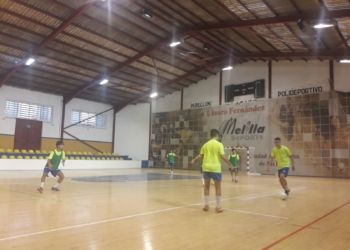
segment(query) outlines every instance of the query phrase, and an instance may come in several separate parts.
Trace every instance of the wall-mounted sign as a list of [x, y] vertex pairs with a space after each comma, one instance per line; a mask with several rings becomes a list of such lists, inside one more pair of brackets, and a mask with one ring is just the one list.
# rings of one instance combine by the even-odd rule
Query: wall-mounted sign
[[314, 87], [298, 89], [291, 90], [279, 91], [278, 93], [278, 97], [289, 96], [299, 95], [308, 94], [318, 93], [322, 92], [322, 86], [317, 86], [319, 87]]
[[193, 103], [191, 104], [191, 108], [200, 108], [207, 107], [211, 106], [211, 102], [201, 102], [197, 103]]

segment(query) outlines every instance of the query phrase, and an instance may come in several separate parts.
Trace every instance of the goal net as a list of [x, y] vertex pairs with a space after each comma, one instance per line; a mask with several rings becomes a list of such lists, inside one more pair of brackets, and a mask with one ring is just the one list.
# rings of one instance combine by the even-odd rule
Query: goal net
[[[261, 174], [257, 172], [255, 165], [254, 158], [255, 147], [235, 147], [237, 153], [240, 157], [239, 164], [239, 170], [242, 172], [247, 172], [248, 175], [261, 175]], [[232, 153], [232, 147], [226, 147], [224, 148], [225, 154], [227, 156]], [[227, 170], [228, 170], [228, 168], [227, 164], [222, 164], [225, 165]]]

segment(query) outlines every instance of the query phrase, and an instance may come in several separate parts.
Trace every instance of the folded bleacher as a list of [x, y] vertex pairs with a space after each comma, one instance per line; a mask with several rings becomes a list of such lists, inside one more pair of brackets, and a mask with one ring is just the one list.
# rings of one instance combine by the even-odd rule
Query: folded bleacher
[[[0, 148], [0, 159], [25, 159], [30, 160], [28, 159], [38, 160], [36, 159], [42, 160], [47, 159], [51, 151], [41, 150], [43, 151], [37, 150], [36, 151], [30, 150], [21, 150], [15, 149], [16, 150], [9, 149], [5, 150]], [[94, 154], [90, 152], [85, 152], [65, 151], [66, 156], [67, 160], [107, 160], [111, 161], [112, 160], [133, 160], [127, 156], [123, 156], [116, 153], [102, 153]]]

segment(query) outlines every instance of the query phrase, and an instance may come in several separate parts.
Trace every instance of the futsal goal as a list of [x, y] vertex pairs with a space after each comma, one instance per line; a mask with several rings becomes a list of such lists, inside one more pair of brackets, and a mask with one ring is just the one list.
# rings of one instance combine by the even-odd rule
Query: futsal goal
[[[247, 172], [248, 175], [261, 175], [261, 173], [258, 173], [256, 169], [255, 164], [254, 157], [255, 147], [233, 147], [236, 149], [237, 153], [240, 157], [239, 166], [239, 170], [243, 172]], [[225, 154], [227, 156], [232, 153], [232, 147], [226, 147], [224, 148]], [[228, 168], [227, 164], [223, 164], [226, 165], [227, 170]]]

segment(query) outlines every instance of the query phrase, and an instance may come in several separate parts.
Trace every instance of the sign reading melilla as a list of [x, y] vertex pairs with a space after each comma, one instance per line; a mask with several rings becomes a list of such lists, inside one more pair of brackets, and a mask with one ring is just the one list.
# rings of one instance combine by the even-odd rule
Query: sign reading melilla
[[309, 94], [318, 93], [322, 92], [322, 86], [317, 86], [319, 87], [314, 87], [298, 89], [291, 90], [281, 91], [278, 92], [278, 97], [283, 96], [290, 96], [304, 94]]
[[200, 102], [198, 103], [193, 103], [191, 104], [191, 108], [201, 108], [211, 106], [211, 102]]

